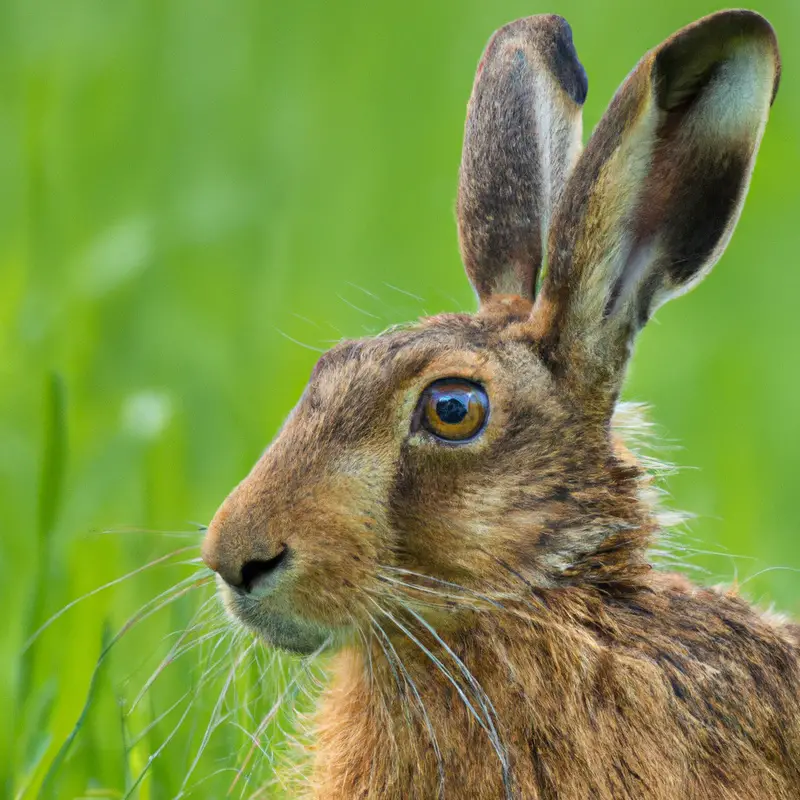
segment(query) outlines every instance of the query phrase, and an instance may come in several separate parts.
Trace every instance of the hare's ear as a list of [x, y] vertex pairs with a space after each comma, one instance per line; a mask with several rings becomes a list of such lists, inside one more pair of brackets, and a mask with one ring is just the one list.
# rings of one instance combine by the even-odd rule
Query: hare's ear
[[660, 304], [697, 284], [717, 261], [730, 238], [742, 206], [767, 117], [778, 86], [780, 63], [776, 38], [770, 24], [756, 13], [738, 10], [716, 13], [683, 29], [645, 56], [620, 88], [576, 166], [554, 215], [548, 245], [548, 270], [531, 319], [544, 354], [603, 413], [608, 413], [618, 392], [634, 336]]
[[581, 149], [581, 108], [588, 90], [585, 74], [575, 52], [569, 25], [560, 16], [544, 15], [518, 20], [500, 29], [491, 38], [479, 64], [467, 114], [458, 196], [458, 221], [461, 251], [466, 270], [482, 304], [496, 294], [518, 295], [533, 301], [552, 210]]

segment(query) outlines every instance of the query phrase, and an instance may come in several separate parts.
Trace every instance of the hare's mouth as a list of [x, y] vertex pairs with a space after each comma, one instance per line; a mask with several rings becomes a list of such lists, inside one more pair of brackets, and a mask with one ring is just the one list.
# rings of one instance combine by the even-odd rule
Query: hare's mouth
[[332, 632], [324, 627], [305, 620], [294, 615], [270, 609], [263, 603], [229, 590], [223, 590], [223, 601], [226, 608], [232, 616], [263, 639], [270, 645], [300, 655], [307, 655], [323, 649], [333, 640]]
[[260, 616], [258, 627], [250, 626], [270, 645], [299, 655], [308, 655], [325, 648], [327, 642], [331, 641], [331, 636], [328, 632], [304, 622], [277, 614], [269, 614]]

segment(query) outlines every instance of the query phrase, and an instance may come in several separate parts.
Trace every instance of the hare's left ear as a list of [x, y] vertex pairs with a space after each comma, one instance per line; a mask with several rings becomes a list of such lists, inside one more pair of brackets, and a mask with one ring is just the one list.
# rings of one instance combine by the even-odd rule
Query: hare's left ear
[[694, 286], [717, 261], [730, 238], [742, 206], [767, 117], [778, 86], [780, 63], [776, 37], [768, 21], [753, 12], [739, 10], [716, 13], [683, 29], [645, 56], [623, 84], [576, 165], [554, 215], [548, 246], [548, 271], [532, 315], [534, 334], [555, 369], [601, 413], [609, 414], [618, 392], [634, 336], [660, 304]]
[[469, 277], [483, 306], [493, 295], [518, 295], [532, 302], [553, 207], [581, 150], [581, 108], [587, 92], [586, 76], [575, 52], [569, 25], [559, 16], [544, 15], [518, 20], [498, 30], [490, 40], [480, 62], [468, 108], [458, 194], [458, 225], [462, 256]]

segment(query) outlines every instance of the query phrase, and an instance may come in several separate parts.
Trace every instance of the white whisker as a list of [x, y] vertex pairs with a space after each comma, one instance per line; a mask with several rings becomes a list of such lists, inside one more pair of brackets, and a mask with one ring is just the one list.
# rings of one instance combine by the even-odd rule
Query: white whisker
[[[284, 700], [289, 694], [295, 684], [299, 680], [300, 672], [294, 676], [271, 709], [264, 717], [253, 735], [258, 740], [282, 705]], [[232, 792], [244, 774], [255, 750], [254, 745], [246, 755], [243, 763], [237, 772], [237, 774], [228, 790], [228, 795]], [[330, 639], [326, 639], [320, 647], [302, 661], [303, 670], [307, 669], [309, 664], [325, 650], [330, 643]]]
[[[197, 549], [195, 545], [182, 548], [160, 557], [92, 590], [70, 602], [53, 615], [34, 632], [23, 645], [21, 653], [25, 653], [43, 632], [70, 610], [80, 603], [104, 591], [116, 586], [133, 577], [151, 568], [161, 564], [166, 564], [177, 555]], [[174, 565], [180, 565], [187, 562], [178, 562]]]
[[[445, 771], [441, 751], [432, 722], [423, 701], [417, 686], [407, 669], [404, 665], [390, 639], [378, 622], [372, 615], [366, 612], [378, 632], [382, 635], [387, 646], [391, 651], [399, 668], [402, 672], [407, 685], [411, 690], [417, 702], [437, 760], [438, 781], [438, 794], [440, 798], [444, 797], [445, 781]], [[412, 730], [411, 741], [416, 742]], [[391, 725], [391, 716], [388, 721]]]

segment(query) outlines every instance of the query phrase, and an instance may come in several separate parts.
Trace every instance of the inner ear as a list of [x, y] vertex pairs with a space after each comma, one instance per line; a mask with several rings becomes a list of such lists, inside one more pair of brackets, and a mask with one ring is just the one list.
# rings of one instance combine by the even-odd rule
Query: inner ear
[[575, 392], [602, 397], [603, 414], [609, 411], [617, 395], [635, 335], [663, 302], [690, 289], [709, 272], [727, 245], [739, 215], [780, 74], [780, 58], [774, 32], [767, 21], [753, 12], [737, 10], [717, 13], [681, 30], [646, 55], [621, 86], [572, 173], [554, 214], [548, 247], [548, 272], [533, 312], [534, 331], [553, 361], [569, 372]]
[[656, 58], [655, 67], [655, 96], [659, 107], [668, 112], [679, 113], [686, 110], [713, 78], [714, 73], [719, 67], [719, 61], [711, 47], [699, 53], [688, 53], [692, 57], [681, 61], [681, 56], [672, 50], [666, 51]]

